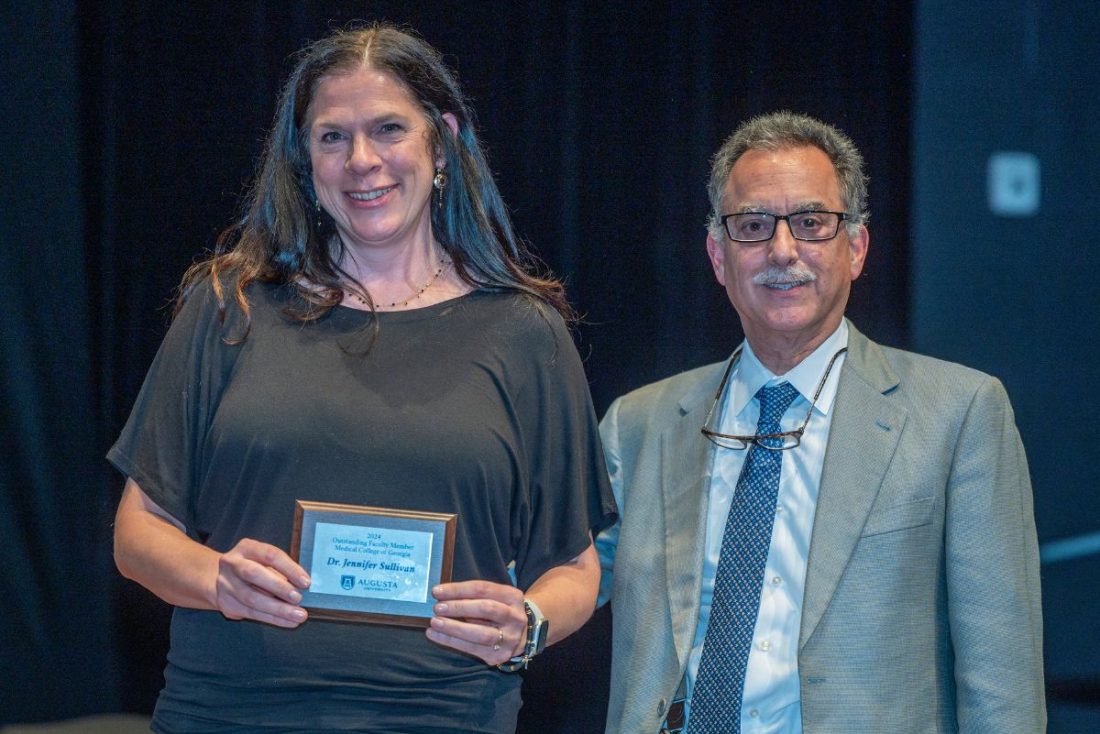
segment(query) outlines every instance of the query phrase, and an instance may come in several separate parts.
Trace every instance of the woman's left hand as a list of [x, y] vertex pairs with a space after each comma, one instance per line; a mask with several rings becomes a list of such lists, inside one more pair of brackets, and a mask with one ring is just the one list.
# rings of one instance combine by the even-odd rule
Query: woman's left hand
[[527, 619], [524, 607], [524, 593], [516, 587], [480, 580], [441, 584], [432, 589], [437, 602], [434, 607], [435, 614], [425, 634], [433, 642], [474, 655], [489, 665], [496, 666], [521, 653], [527, 642]]

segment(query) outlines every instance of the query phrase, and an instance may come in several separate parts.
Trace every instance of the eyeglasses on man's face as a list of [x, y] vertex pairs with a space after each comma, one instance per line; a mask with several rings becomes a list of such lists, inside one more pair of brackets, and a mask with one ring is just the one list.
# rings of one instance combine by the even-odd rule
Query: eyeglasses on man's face
[[851, 219], [851, 215], [844, 212], [818, 211], [803, 211], [784, 215], [780, 215], [763, 212], [747, 212], [722, 215], [720, 220], [731, 240], [746, 243], [762, 242], [770, 240], [774, 236], [779, 219], [786, 221], [793, 237], [802, 241], [819, 241], [830, 240], [837, 235], [841, 222]]

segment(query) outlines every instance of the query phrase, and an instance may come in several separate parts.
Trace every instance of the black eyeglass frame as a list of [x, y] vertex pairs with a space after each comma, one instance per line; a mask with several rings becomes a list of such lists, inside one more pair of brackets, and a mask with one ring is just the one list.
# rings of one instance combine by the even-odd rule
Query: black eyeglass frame
[[[836, 352], [830, 360], [812, 398], [809, 410], [801, 426], [792, 431], [769, 434], [739, 435], [725, 434], [708, 429], [716, 408], [723, 394], [733, 367], [739, 359], [742, 349], [740, 345], [730, 359], [700, 432], [712, 443], [719, 448], [727, 448], [733, 450], [744, 450], [754, 445], [769, 451], [783, 451], [798, 447], [807, 426], [813, 414], [813, 410], [837, 359], [848, 350], [846, 346]], [[791, 445], [769, 446], [761, 441], [765, 439], [780, 440], [793, 437], [794, 441]], [[740, 442], [743, 446], [732, 446], [721, 443], [717, 439]]]
[[[785, 221], [793, 238], [800, 241], [817, 242], [832, 240], [836, 237], [843, 222], [853, 220], [851, 213], [820, 210], [805, 210], [783, 215], [773, 214], [769, 212], [738, 212], [722, 215], [719, 220], [728, 237], [735, 242], [751, 244], [770, 241], [774, 237], [777, 230], [779, 221]], [[773, 218], [773, 224], [770, 236], [760, 239], [748, 240], [735, 237], [729, 227], [727, 222], [730, 218], [745, 215], [761, 215]], [[833, 233], [826, 237], [802, 237], [796, 234], [790, 222], [790, 218], [808, 214], [827, 214], [837, 216], [837, 222]]]

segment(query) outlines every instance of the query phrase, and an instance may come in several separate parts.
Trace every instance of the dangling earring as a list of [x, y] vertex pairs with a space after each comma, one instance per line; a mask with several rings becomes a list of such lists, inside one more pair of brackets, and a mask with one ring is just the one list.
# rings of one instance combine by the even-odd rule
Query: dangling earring
[[315, 199], [315, 221], [317, 230], [320, 234], [324, 229], [323, 211], [318, 199]]
[[435, 175], [432, 182], [433, 186], [438, 191], [437, 204], [437, 208], [441, 209], [443, 202], [443, 191], [447, 183], [447, 179], [446, 175], [442, 169], [436, 169]]

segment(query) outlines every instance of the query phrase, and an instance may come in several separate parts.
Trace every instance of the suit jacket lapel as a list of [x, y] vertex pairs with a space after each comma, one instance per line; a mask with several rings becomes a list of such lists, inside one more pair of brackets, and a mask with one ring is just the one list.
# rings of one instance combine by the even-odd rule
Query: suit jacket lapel
[[886, 395], [900, 383], [880, 348], [861, 334], [849, 323], [849, 350], [842, 368], [822, 473], [809, 553], [801, 622], [799, 649], [804, 647], [828, 606], [857, 543], [895, 450], [907, 417], [906, 411], [893, 404]]
[[701, 590], [701, 576], [705, 538], [708, 490], [707, 481], [711, 456], [711, 443], [701, 434], [701, 429], [726, 363], [718, 363], [679, 403], [680, 414], [663, 433], [661, 439], [665, 533], [664, 543], [667, 575], [667, 585], [674, 642], [681, 666], [685, 665], [691, 650], [697, 624]]

